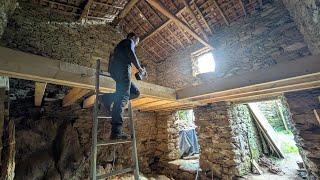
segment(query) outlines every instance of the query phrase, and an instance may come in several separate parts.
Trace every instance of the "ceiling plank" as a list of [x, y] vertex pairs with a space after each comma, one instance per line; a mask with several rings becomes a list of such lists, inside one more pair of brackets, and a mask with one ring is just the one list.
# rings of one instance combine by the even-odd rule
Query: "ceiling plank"
[[223, 19], [228, 26], [230, 25], [230, 24], [224, 13], [216, 1], [217, 0], [211, 0], [214, 4], [223, 18]]
[[111, 4], [107, 4], [95, 1], [92, 3], [95, 4], [99, 5], [113, 8], [118, 9], [122, 9], [124, 8], [120, 6], [116, 6]]
[[180, 41], [180, 37], [179, 39], [176, 34], [174, 34], [172, 30], [168, 27], [168, 30], [171, 35], [175, 38], [176, 42], [178, 42], [183, 49], [185, 49], [185, 47], [181, 40]]
[[93, 0], [88, 0], [79, 18], [79, 20], [86, 19], [86, 18], [88, 15], [90, 8], [93, 3]]
[[195, 2], [193, 2], [195, 9], [198, 13], [199, 14], [201, 19], [204, 21], [205, 25], [212, 36], [213, 32], [211, 28], [206, 20], [203, 15], [199, 8]]
[[184, 5], [185, 6], [187, 10], [190, 14], [191, 17], [198, 27], [203, 36], [203, 38], [204, 36], [207, 41], [208, 39], [207, 34], [205, 32], [202, 26], [198, 20], [190, 6], [187, 2], [186, 0], [182, 0]]
[[48, 83], [39, 82], [35, 82], [35, 89], [34, 100], [35, 106], [41, 106], [43, 98], [47, 84]]
[[[191, 44], [192, 44], [192, 42], [188, 36], [186, 32], [185, 33], [183, 28], [181, 28], [178, 24], [177, 26], [181, 33], [185, 38], [186, 40], [187, 38], [188, 43]], [[187, 26], [188, 24], [189, 29], [191, 26], [190, 27], [186, 20], [182, 14], [180, 14], [180, 15], [182, 19], [185, 23]], [[175, 23], [174, 25], [176, 25]]]
[[244, 16], [247, 16], [247, 14], [244, 4], [242, 0], [239, 0], [239, 2], [244, 14]]
[[167, 44], [175, 51], [177, 51], [177, 50], [171, 43], [167, 41], [165, 37], [160, 33], [158, 33], [158, 37], [159, 35], [161, 39], [162, 40]]
[[183, 29], [193, 36], [194, 38], [203, 44], [211, 49], [213, 49], [213, 48], [208, 42], [203, 39], [192, 30], [183, 22], [170, 12], [157, 1], [155, 0], [146, 0], [148, 3], [163, 14], [170, 19], [176, 24]]
[[62, 106], [65, 107], [71, 105], [76, 102], [76, 101], [84, 96], [90, 92], [90, 90], [86, 89], [79, 88], [75, 87], [76, 88], [73, 88], [69, 91], [67, 95], [65, 95], [63, 99]]

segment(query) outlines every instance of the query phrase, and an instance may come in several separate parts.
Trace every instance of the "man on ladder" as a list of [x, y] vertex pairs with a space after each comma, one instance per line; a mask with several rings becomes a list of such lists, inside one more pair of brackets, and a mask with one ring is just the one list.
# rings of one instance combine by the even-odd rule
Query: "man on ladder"
[[[101, 96], [100, 97], [107, 111], [111, 110], [112, 114], [112, 127], [111, 132], [110, 139], [114, 140], [117, 139], [131, 139], [130, 135], [124, 133], [122, 129], [124, 110], [129, 100], [137, 98], [140, 94], [139, 90], [131, 80], [131, 63], [138, 69], [138, 73], [142, 76], [147, 76], [147, 72], [141, 65], [135, 53], [135, 48], [139, 42], [139, 37], [134, 33], [129, 33], [126, 39], [122, 40], [115, 48], [113, 54], [110, 56], [108, 72], [109, 71], [111, 76], [116, 82], [116, 93], [107, 93]], [[112, 110], [110, 109], [112, 105]]]

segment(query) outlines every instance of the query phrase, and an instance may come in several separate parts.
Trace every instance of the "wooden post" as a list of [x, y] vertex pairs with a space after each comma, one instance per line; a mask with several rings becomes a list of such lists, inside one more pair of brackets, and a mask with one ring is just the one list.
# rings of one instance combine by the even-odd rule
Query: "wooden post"
[[47, 83], [37, 82], [35, 82], [35, 91], [34, 100], [35, 106], [41, 106], [41, 105], [43, 98]]
[[280, 117], [283, 123], [286, 130], [288, 131], [289, 130], [285, 119], [281, 108], [279, 104], [279, 102], [275, 102], [277, 106]]

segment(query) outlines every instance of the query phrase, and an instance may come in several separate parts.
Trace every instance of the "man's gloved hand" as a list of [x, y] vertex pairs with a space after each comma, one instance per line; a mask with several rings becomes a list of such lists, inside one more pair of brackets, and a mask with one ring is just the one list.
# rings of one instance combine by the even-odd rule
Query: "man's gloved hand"
[[139, 69], [139, 72], [143, 77], [147, 77], [148, 75], [145, 67], [143, 67]]

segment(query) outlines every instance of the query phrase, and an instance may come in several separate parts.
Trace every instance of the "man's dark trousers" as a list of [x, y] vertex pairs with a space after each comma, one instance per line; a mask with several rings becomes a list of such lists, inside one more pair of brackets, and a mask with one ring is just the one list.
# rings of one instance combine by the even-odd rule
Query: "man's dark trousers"
[[[104, 104], [111, 103], [105, 101], [110, 101], [111, 98], [114, 102], [114, 104], [112, 110], [112, 133], [114, 134], [118, 134], [122, 132], [123, 117], [125, 108], [129, 100], [137, 98], [140, 94], [139, 90], [131, 80], [130, 78], [131, 74], [131, 68], [127, 67], [125, 68], [121, 68], [120, 72], [119, 69], [115, 72], [111, 72], [112, 79], [113, 78], [116, 82], [116, 92], [111, 94], [106, 94], [103, 96], [103, 100]], [[109, 96], [109, 98], [105, 97]]]

